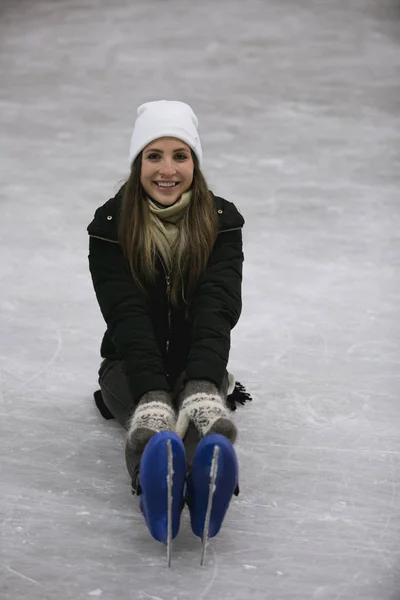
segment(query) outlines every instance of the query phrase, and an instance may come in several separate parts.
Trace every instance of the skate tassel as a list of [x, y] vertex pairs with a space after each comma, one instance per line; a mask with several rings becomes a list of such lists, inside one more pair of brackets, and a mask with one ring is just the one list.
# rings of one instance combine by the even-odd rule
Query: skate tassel
[[238, 404], [243, 405], [247, 402], [252, 401], [251, 395], [247, 392], [245, 388], [239, 381], [235, 382], [235, 387], [232, 393], [227, 396], [227, 404], [231, 411], [235, 411]]

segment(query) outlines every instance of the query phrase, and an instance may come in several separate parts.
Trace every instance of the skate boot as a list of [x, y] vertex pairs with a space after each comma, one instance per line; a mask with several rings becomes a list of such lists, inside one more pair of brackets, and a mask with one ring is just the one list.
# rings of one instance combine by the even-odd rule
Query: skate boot
[[209, 434], [200, 441], [193, 459], [191, 470], [187, 480], [186, 499], [189, 508], [193, 533], [202, 539], [203, 543], [201, 562], [203, 564], [204, 555], [208, 539], [217, 535], [221, 527], [233, 495], [238, 493], [238, 463], [236, 453], [232, 444], [225, 436], [217, 434]]
[[182, 440], [172, 431], [163, 431], [154, 435], [147, 444], [140, 461], [139, 478], [140, 485], [138, 490], [140, 506], [150, 533], [158, 541], [167, 544], [168, 560], [169, 566], [171, 561], [171, 542], [177, 535], [179, 531], [181, 513], [184, 503], [184, 490], [186, 471], [186, 457]]

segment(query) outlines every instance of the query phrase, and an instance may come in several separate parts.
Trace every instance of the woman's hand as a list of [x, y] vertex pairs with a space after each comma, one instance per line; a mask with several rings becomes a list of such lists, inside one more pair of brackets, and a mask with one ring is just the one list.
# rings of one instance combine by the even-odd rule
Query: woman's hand
[[165, 391], [159, 390], [145, 393], [140, 400], [130, 421], [129, 425], [127, 441], [127, 446], [132, 452], [139, 453], [143, 451], [147, 443], [153, 435], [161, 431], [174, 431], [176, 422], [176, 414], [172, 402], [171, 395]]
[[237, 436], [237, 429], [235, 425], [232, 421], [228, 410], [220, 393], [215, 385], [209, 381], [195, 380], [187, 382], [179, 398], [179, 408], [178, 419], [176, 425], [176, 433], [183, 439], [189, 426], [190, 422], [192, 422], [201, 436], [203, 437], [211, 433], [216, 433], [226, 436], [233, 444]]

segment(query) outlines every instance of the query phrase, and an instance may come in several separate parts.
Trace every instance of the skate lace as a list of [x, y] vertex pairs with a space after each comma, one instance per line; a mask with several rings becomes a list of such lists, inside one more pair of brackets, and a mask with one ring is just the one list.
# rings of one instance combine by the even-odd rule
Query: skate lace
[[136, 495], [139, 496], [142, 492], [139, 479], [140, 465], [137, 465], [134, 469], [132, 477], [131, 487], [132, 495]]

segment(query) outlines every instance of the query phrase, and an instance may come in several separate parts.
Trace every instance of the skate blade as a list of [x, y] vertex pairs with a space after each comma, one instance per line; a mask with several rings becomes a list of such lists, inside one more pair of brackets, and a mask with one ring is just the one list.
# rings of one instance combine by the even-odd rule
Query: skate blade
[[168, 460], [167, 488], [167, 495], [168, 493], [167, 502], [167, 556], [168, 568], [171, 568], [172, 558], [172, 508], [173, 498], [172, 494], [173, 474], [173, 457], [171, 439], [167, 440]]
[[209, 530], [211, 513], [213, 502], [213, 498], [215, 491], [215, 484], [218, 471], [218, 460], [220, 451], [220, 447], [216, 444], [214, 448], [212, 461], [210, 471], [210, 476], [209, 493], [204, 528], [203, 533], [200, 565], [203, 566], [206, 549], [209, 541]]

